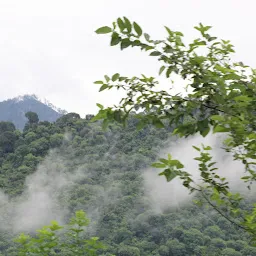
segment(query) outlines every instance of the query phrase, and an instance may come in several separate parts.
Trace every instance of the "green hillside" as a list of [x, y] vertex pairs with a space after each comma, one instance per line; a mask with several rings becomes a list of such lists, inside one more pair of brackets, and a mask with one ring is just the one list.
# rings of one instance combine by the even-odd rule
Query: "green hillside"
[[[65, 223], [76, 210], [85, 210], [92, 222], [88, 230], [88, 235], [97, 236], [108, 247], [101, 251], [99, 255], [142, 256], [154, 255], [158, 256], [209, 255], [256, 255], [256, 249], [251, 247], [248, 235], [239, 230], [224, 218], [217, 214], [210, 208], [200, 208], [191, 202], [180, 207], [166, 208], [162, 213], [156, 210], [144, 184], [143, 173], [149, 170], [150, 165], [171, 138], [171, 131], [166, 129], [156, 129], [150, 126], [140, 131], [136, 130], [136, 119], [131, 118], [126, 128], [113, 123], [108, 129], [103, 130], [98, 122], [90, 123], [90, 115], [85, 119], [81, 119], [78, 114], [70, 113], [58, 119], [55, 123], [43, 122], [28, 122], [23, 132], [17, 130], [9, 123], [0, 122], [0, 128], [1, 154], [0, 185], [3, 192], [8, 195], [10, 199], [1, 198], [1, 236], [0, 248], [2, 255], [17, 255], [16, 244], [11, 240], [24, 230], [32, 232], [40, 227], [49, 223], [46, 214], [49, 218], [54, 217]], [[36, 216], [41, 221], [32, 223]], [[40, 198], [41, 192], [46, 193]], [[39, 206], [39, 212], [34, 211]], [[34, 196], [35, 200], [30, 199]]]

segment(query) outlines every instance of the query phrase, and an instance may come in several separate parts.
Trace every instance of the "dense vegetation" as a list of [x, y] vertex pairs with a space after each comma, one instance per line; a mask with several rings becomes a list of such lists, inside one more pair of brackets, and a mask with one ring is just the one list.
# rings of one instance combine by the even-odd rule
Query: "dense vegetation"
[[[6, 122], [0, 122], [0, 167], [0, 185], [2, 190], [9, 195], [12, 201], [19, 197], [25, 189], [25, 180], [27, 176], [35, 173], [38, 165], [43, 165], [48, 155], [53, 155], [52, 161], [61, 157], [63, 173], [76, 176], [79, 169], [79, 179], [72, 179], [72, 184], [55, 192], [61, 205], [68, 209], [69, 213], [65, 217], [66, 223], [74, 212], [81, 209], [87, 212], [89, 217], [92, 221], [87, 230], [86, 237], [98, 237], [107, 247], [100, 250], [98, 255], [136, 256], [201, 255], [256, 255], [256, 249], [250, 245], [249, 235], [244, 233], [210, 208], [200, 208], [192, 203], [182, 207], [166, 209], [163, 213], [156, 212], [144, 186], [142, 173], [152, 162], [156, 160], [159, 152], [172, 137], [172, 128], [156, 129], [149, 125], [140, 130], [135, 129], [138, 122], [135, 118], [130, 117], [126, 128], [113, 122], [107, 129], [103, 130], [100, 122], [90, 122], [92, 116], [88, 115], [84, 120], [78, 114], [70, 113], [58, 119], [55, 123], [39, 122], [34, 113], [27, 114], [28, 120], [23, 132], [16, 130], [13, 124]], [[1, 230], [0, 234], [1, 240], [0, 245], [1, 255], [17, 255], [17, 244], [12, 242], [16, 234], [7, 229]]]

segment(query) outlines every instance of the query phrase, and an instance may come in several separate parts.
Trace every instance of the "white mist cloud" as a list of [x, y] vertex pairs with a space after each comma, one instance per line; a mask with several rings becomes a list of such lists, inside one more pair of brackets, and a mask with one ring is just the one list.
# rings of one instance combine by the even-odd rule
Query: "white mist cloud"
[[38, 168], [36, 172], [30, 176], [27, 177], [26, 182], [26, 188], [24, 192], [22, 197], [15, 207], [15, 216], [13, 222], [13, 226], [14, 230], [32, 230], [48, 223], [53, 219], [55, 219], [61, 222], [66, 213], [65, 209], [59, 205], [58, 199], [59, 193], [61, 189], [68, 186], [72, 184], [72, 180], [70, 175], [65, 174], [65, 167], [63, 164], [63, 159], [59, 156], [56, 157], [56, 154], [53, 152], [49, 154], [49, 155]]
[[[224, 151], [221, 147], [221, 142], [224, 136], [216, 135], [208, 135], [205, 139], [198, 135], [184, 139], [179, 139], [170, 143], [168, 147], [161, 152], [160, 157], [166, 157], [168, 152], [172, 155], [173, 159], [177, 159], [184, 164], [184, 170], [190, 173], [196, 182], [200, 182], [200, 174], [198, 168], [198, 163], [200, 162], [194, 160], [195, 157], [199, 156], [199, 152], [192, 147], [193, 145], [199, 147], [203, 144], [212, 147], [210, 153], [213, 157], [213, 161], [217, 162], [215, 166], [219, 169], [216, 171], [221, 177], [225, 177], [230, 184], [230, 188], [237, 192], [244, 192], [246, 191], [247, 195], [254, 193], [246, 190], [246, 184], [240, 179], [244, 175], [244, 165], [239, 161], [234, 161], [232, 155]], [[145, 187], [148, 195], [151, 200], [152, 207], [155, 211], [160, 212], [171, 207], [178, 207], [187, 203], [191, 200], [194, 194], [190, 195], [188, 189], [183, 186], [181, 181], [177, 178], [168, 183], [164, 176], [158, 176], [159, 172], [155, 169], [145, 170], [143, 174]]]
[[42, 226], [47, 225], [54, 219], [62, 223], [69, 212], [60, 202], [59, 197], [62, 191], [67, 189], [73, 185], [75, 180], [81, 177], [81, 174], [79, 170], [72, 172], [67, 172], [66, 162], [67, 162], [60, 151], [52, 150], [39, 166], [35, 172], [27, 177], [25, 183], [25, 190], [21, 195], [11, 200], [7, 196], [0, 192], [0, 203], [1, 207], [0, 228], [15, 232], [28, 231], [33, 231]]

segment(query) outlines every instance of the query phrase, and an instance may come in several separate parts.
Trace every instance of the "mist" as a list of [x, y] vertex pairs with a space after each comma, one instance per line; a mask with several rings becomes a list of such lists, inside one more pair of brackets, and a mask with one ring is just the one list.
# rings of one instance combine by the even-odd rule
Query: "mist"
[[[213, 158], [212, 161], [217, 162], [215, 166], [219, 169], [215, 172], [222, 177], [225, 177], [229, 183], [230, 189], [235, 192], [239, 192], [248, 196], [252, 195], [254, 190], [247, 190], [247, 185], [240, 178], [245, 175], [244, 165], [239, 160], [234, 160], [231, 154], [226, 152], [222, 147], [223, 135], [213, 135], [211, 134], [204, 138], [199, 135], [192, 136], [184, 139], [179, 139], [170, 142], [168, 146], [160, 152], [159, 157], [166, 158], [168, 153], [172, 154], [173, 159], [178, 159], [184, 166], [184, 170], [191, 174], [193, 180], [200, 185], [200, 173], [198, 167], [198, 161], [193, 159], [201, 154], [191, 146], [201, 147], [201, 143], [205, 146], [211, 146], [212, 150], [209, 152]], [[152, 209], [160, 213], [169, 208], [182, 206], [191, 201], [196, 193], [190, 194], [188, 189], [183, 186], [181, 180], [178, 178], [173, 179], [171, 182], [167, 182], [165, 177], [157, 175], [162, 171], [155, 169], [148, 169], [143, 172], [144, 182], [147, 194], [150, 198]]]
[[0, 200], [1, 210], [0, 225], [1, 229], [7, 230], [15, 233], [23, 231], [29, 232], [41, 227], [49, 224], [51, 220], [56, 220], [61, 223], [65, 222], [65, 218], [69, 212], [67, 208], [62, 205], [59, 199], [62, 191], [67, 189], [72, 186], [77, 179], [81, 177], [81, 173], [78, 169], [73, 172], [68, 172], [67, 161], [62, 154], [62, 150], [51, 150], [42, 162], [34, 173], [26, 177], [24, 192], [16, 198], [10, 199], [2, 192], [0, 192]]

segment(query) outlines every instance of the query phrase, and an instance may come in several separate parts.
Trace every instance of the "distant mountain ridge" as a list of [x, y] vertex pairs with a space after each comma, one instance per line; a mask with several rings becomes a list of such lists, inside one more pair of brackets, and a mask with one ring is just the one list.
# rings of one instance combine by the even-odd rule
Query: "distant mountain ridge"
[[38, 115], [40, 121], [46, 121], [53, 122], [63, 115], [67, 113], [67, 111], [61, 109], [56, 107], [51, 103], [45, 99], [41, 99], [35, 95], [24, 95], [20, 96], [0, 102], [0, 121], [8, 121], [13, 122], [17, 129], [23, 130], [24, 126], [28, 119], [25, 117], [25, 113], [29, 111], [36, 112]]

